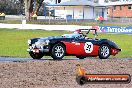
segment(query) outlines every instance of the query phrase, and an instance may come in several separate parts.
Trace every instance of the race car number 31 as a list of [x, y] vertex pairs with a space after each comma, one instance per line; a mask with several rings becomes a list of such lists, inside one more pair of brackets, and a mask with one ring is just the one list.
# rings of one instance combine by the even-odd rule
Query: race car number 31
[[84, 46], [84, 49], [86, 53], [91, 53], [93, 50], [93, 44], [90, 42], [86, 42]]

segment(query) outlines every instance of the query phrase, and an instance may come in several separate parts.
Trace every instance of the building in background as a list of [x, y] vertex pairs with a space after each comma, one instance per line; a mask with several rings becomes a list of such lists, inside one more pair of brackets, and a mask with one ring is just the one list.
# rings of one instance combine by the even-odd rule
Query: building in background
[[102, 16], [106, 19], [104, 20], [107, 20], [107, 7], [104, 5], [100, 3], [102, 3], [101, 0], [52, 0], [52, 4], [47, 5], [50, 6], [48, 7], [55, 10], [54, 15], [57, 17], [55, 18], [68, 19], [94, 19], [98, 17], [98, 16]]
[[109, 6], [108, 11], [108, 16], [111, 17], [119, 17], [117, 18], [127, 17], [132, 18], [132, 0], [105, 0], [106, 5]]
[[56, 16], [56, 18], [67, 19], [95, 19], [99, 16], [103, 16], [106, 21], [108, 18], [109, 17], [132, 17], [132, 0], [49, 0], [52, 2], [47, 6], [53, 10], [54, 8], [54, 16]]

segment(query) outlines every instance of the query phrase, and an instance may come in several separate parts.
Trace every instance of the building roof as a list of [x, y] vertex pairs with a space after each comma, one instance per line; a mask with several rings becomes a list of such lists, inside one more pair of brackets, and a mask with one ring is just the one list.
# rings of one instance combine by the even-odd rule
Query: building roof
[[71, 0], [69, 1], [56, 4], [50, 4], [47, 6], [95, 6], [93, 7], [98, 6], [106, 6], [104, 5], [100, 5], [99, 3], [95, 3], [91, 1], [85, 0]]
[[132, 4], [132, 1], [123, 1], [125, 2], [121, 1], [116, 1], [118, 2], [113, 2], [105, 3], [106, 6], [119, 5], [125, 5]]

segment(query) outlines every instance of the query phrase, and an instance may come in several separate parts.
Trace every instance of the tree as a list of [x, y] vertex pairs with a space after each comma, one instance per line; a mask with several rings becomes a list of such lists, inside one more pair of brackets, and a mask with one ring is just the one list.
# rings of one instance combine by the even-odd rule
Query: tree
[[0, 12], [5, 12], [3, 13], [11, 15], [14, 14], [12, 15], [21, 14], [22, 8], [20, 8], [21, 6], [21, 4], [19, 0], [0, 0]]
[[38, 14], [38, 12], [40, 8], [41, 7], [44, 0], [24, 0], [25, 6], [25, 11], [26, 19], [30, 20], [31, 19], [31, 15], [34, 14]]
[[30, 19], [30, 13], [32, 12], [31, 9], [32, 5], [31, 7], [31, 1], [34, 1], [32, 0], [24, 0], [24, 5], [25, 3], [24, 7], [25, 5], [25, 11], [26, 19]]
[[38, 12], [43, 3], [44, 0], [0, 0], [0, 12], [3, 12], [7, 14], [13, 15], [22, 14], [24, 11], [25, 13], [27, 21], [28, 20], [30, 20], [31, 16], [33, 13], [38, 14]]

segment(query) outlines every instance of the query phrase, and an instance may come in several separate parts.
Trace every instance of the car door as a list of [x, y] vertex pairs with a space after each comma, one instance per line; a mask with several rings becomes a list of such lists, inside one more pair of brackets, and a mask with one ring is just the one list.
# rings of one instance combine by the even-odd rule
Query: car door
[[63, 42], [66, 46], [66, 53], [72, 55], [70, 54], [75, 55], [80, 55], [82, 53], [83, 47], [82, 48], [83, 44], [82, 46], [83, 43], [80, 43], [79, 39], [73, 38], [75, 39], [71, 39], [71, 41], [67, 42]]
[[73, 46], [74, 50], [74, 54], [77, 55], [89, 56], [92, 55], [98, 55], [99, 46], [97, 44], [98, 41], [93, 39], [75, 39], [74, 44], [74, 48]]
[[82, 55], [86, 56], [93, 55], [98, 55], [98, 46], [94, 44], [96, 44], [96, 41], [95, 41], [91, 39], [83, 39], [85, 38], [81, 39], [75, 38], [74, 40], [73, 38], [71, 42], [65, 42], [66, 48], [66, 50], [67, 54], [71, 54], [79, 56]]
[[81, 41], [84, 43], [82, 44], [83, 50], [82, 51], [82, 55], [88, 56], [91, 55], [98, 55], [99, 46], [97, 44], [98, 41], [94, 39], [86, 39]]

